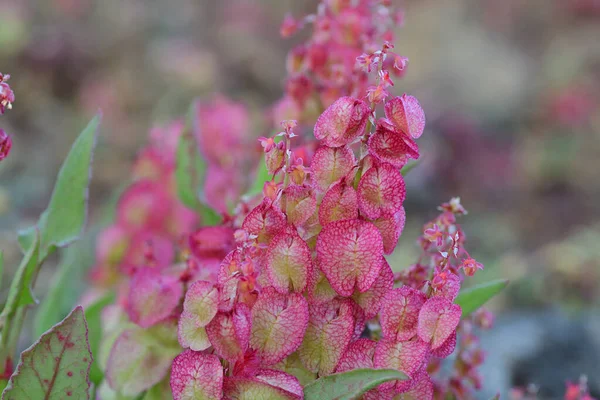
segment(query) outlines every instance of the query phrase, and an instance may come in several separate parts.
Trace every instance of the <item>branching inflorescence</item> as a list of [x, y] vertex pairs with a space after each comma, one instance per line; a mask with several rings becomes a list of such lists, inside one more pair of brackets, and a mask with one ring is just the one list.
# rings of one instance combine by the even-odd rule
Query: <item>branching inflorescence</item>
[[[109, 382], [99, 392], [135, 396], [168, 380], [174, 399], [301, 399], [305, 386], [324, 376], [359, 369], [397, 369], [408, 379], [388, 381], [364, 393], [364, 399], [442, 399], [449, 393], [468, 399], [469, 383], [477, 389], [481, 384], [476, 368], [483, 360], [472, 326], [490, 327], [492, 315], [482, 310], [466, 319], [456, 301], [463, 278], [484, 268], [464, 250], [465, 235], [455, 220], [466, 212], [457, 198], [440, 206], [440, 215], [425, 226], [419, 241], [423, 254], [413, 266], [395, 274], [384, 256], [393, 252], [404, 227], [406, 190], [401, 168], [420, 157], [417, 141], [425, 129], [425, 115], [416, 98], [406, 94], [396, 97], [388, 93], [396, 78], [404, 73], [408, 60], [394, 52], [392, 28], [403, 19], [386, 1], [322, 1], [316, 14], [297, 20], [287, 16], [281, 30], [285, 36], [306, 25], [312, 25], [312, 37], [291, 51], [287, 61], [288, 77], [283, 98], [270, 110], [273, 120], [281, 121], [281, 133], [260, 139], [269, 176], [259, 196], [247, 196], [230, 212], [243, 188], [239, 182], [221, 179], [240, 172], [243, 149], [239, 145], [247, 117], [243, 108], [224, 99], [199, 111], [199, 145], [210, 166], [204, 186], [207, 200], [223, 217], [219, 225], [198, 227], [198, 216], [178, 201], [175, 185], [176, 145], [185, 131], [182, 122], [152, 132], [150, 145], [141, 152], [134, 169], [135, 181], [119, 200], [116, 222], [100, 235], [93, 278], [98, 287], [118, 287], [117, 303], [104, 310], [105, 330], [100, 361]], [[440, 360], [457, 353], [451, 373], [441, 374]], [[228, 134], [203, 138], [211, 128]]]

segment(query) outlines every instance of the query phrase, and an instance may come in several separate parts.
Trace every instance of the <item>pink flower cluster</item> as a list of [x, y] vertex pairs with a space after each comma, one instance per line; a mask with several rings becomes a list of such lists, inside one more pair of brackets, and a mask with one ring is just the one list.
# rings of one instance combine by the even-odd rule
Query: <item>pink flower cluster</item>
[[[317, 13], [297, 22], [288, 16], [281, 31], [287, 34], [308, 23], [314, 26], [312, 38], [292, 51], [288, 60], [289, 77], [284, 98], [275, 108], [274, 117], [287, 115], [279, 135], [259, 139], [271, 179], [264, 184], [262, 196], [240, 202], [241, 184], [237, 180], [250, 160], [244, 159], [247, 115], [244, 109], [224, 99], [200, 107], [195, 136], [208, 165], [203, 199], [224, 216], [221, 225], [198, 227], [198, 217], [175, 198], [175, 147], [184, 128], [180, 122], [154, 132], [134, 167], [135, 181], [119, 199], [116, 222], [100, 235], [94, 279], [102, 287], [118, 286], [117, 303], [105, 309], [102, 363], [110, 391], [133, 397], [168, 380], [174, 399], [303, 398], [303, 387], [320, 377], [360, 368], [392, 368], [402, 371], [409, 379], [385, 383], [365, 394], [364, 399], [418, 398], [423, 400], [440, 398], [450, 391], [466, 397], [463, 381], [478, 385], [476, 370], [483, 358], [455, 300], [464, 275], [470, 276], [483, 267], [464, 251], [465, 237], [455, 217], [467, 213], [456, 198], [441, 206], [442, 214], [425, 227], [420, 242], [423, 252], [417, 264], [395, 275], [385, 256], [393, 252], [404, 227], [406, 190], [401, 168], [420, 155], [417, 140], [425, 129], [425, 115], [416, 98], [405, 94], [388, 100], [392, 77], [402, 72], [407, 60], [393, 53], [391, 27], [399, 18], [386, 1], [323, 1]], [[439, 361], [454, 352], [458, 341], [459, 353], [451, 378], [437, 378]], [[491, 324], [489, 315], [474, 318], [482, 325]], [[300, 135], [301, 145], [292, 149], [292, 142]], [[457, 329], [464, 333], [457, 341]], [[306, 136], [311, 129], [315, 139]]]
[[[7, 82], [11, 75], [0, 73], [0, 115], [3, 115], [7, 109], [12, 109], [12, 104], [15, 100], [14, 93], [10, 87]], [[6, 158], [10, 152], [12, 145], [12, 139], [4, 130], [0, 128], [0, 161]]]

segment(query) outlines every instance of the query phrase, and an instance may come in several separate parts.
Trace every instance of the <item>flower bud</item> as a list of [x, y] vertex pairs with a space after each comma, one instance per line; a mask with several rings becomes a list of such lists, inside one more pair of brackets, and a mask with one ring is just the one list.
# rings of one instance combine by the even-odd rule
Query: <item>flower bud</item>
[[4, 130], [0, 128], [0, 161], [1, 161], [7, 157], [10, 152], [12, 145], [12, 140], [10, 136], [8, 136]]

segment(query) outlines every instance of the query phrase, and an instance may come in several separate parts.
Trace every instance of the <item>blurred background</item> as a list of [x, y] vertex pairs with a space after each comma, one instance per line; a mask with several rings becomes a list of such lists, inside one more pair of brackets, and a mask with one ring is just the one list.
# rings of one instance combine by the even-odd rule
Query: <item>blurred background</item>
[[[496, 327], [481, 338], [489, 360], [484, 368], [485, 387], [481, 398], [535, 382], [546, 399], [562, 398], [565, 382], [586, 373], [593, 396], [600, 396], [600, 143], [600, 2], [596, 0], [421, 0], [400, 2], [405, 10], [405, 26], [399, 27], [396, 51], [410, 60], [406, 75], [395, 83], [396, 94], [407, 92], [419, 98], [427, 116], [426, 132], [420, 141], [422, 161], [407, 177], [407, 225], [392, 263], [397, 269], [414, 262], [418, 249], [414, 244], [422, 225], [436, 214], [436, 206], [458, 195], [470, 213], [462, 220], [471, 254], [487, 267], [476, 279], [509, 278], [510, 288], [490, 305], [497, 314]], [[184, 115], [194, 97], [210, 100], [217, 92], [244, 103], [258, 122], [265, 108], [281, 97], [285, 73], [285, 55], [303, 35], [285, 40], [279, 37], [279, 26], [287, 10], [298, 16], [314, 12], [316, 1], [281, 0], [19, 0], [0, 0], [0, 72], [12, 74], [10, 84], [16, 94], [15, 108], [0, 119], [1, 127], [13, 136], [13, 152], [0, 166], [0, 242], [9, 272], [20, 258], [14, 231], [32, 224], [47, 204], [56, 173], [73, 140], [99, 108], [104, 113], [100, 141], [95, 158], [91, 202], [92, 226], [99, 221], [120, 187], [126, 184], [135, 155], [153, 125]], [[268, 136], [259, 121], [255, 136]], [[49, 279], [39, 279], [42, 295]], [[83, 273], [75, 281], [85, 282]]]

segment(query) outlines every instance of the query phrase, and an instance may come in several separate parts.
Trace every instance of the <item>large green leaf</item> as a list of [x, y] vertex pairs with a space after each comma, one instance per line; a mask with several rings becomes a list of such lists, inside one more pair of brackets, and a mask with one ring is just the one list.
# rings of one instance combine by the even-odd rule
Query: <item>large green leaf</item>
[[304, 394], [305, 400], [345, 400], [358, 399], [361, 395], [383, 383], [394, 380], [403, 380], [408, 379], [403, 373], [397, 370], [389, 369], [357, 369], [341, 373], [325, 376], [304, 387]]
[[51, 400], [78, 399], [89, 399], [89, 384], [88, 375], [92, 360], [87, 335], [87, 327], [82, 307], [78, 306], [60, 323], [41, 336], [39, 340], [21, 354], [20, 361], [3, 394], [2, 400], [41, 399]]
[[[75, 141], [59, 172], [49, 204], [36, 225], [40, 233], [40, 260], [44, 260], [56, 247], [63, 247], [76, 240], [84, 229], [87, 217], [88, 193], [89, 184], [91, 177], [91, 169], [98, 128], [100, 120], [100, 115], [96, 115], [90, 122]], [[25, 251], [31, 243], [33, 229], [30, 228], [20, 233], [19, 242]]]
[[455, 303], [461, 306], [462, 310], [462, 317], [465, 318], [478, 309], [507, 286], [509, 280], [496, 280], [478, 285], [460, 292], [455, 301]]

